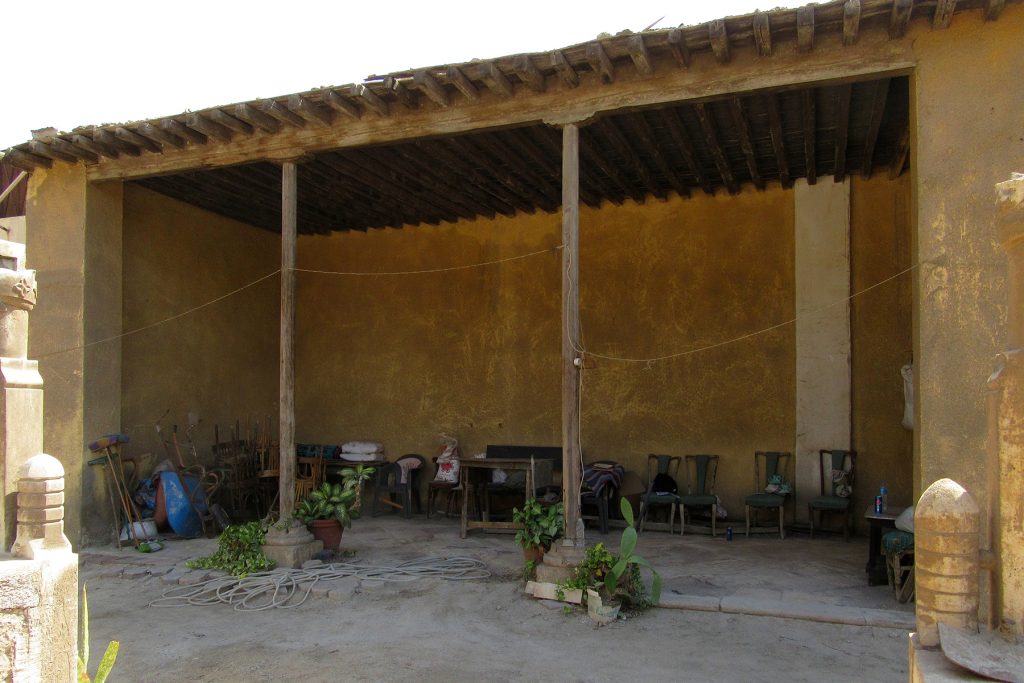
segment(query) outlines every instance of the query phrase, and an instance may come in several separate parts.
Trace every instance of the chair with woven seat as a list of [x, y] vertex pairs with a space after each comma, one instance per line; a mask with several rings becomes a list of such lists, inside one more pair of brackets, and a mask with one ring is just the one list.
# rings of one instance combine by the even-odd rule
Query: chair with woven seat
[[298, 457], [296, 463], [295, 479], [294, 486], [296, 504], [304, 499], [313, 491], [318, 488], [324, 483], [326, 476], [326, 463], [324, 457]]
[[819, 518], [826, 513], [837, 513], [844, 516], [843, 528], [844, 538], [848, 542], [853, 529], [853, 517], [850, 497], [852, 492], [856, 455], [855, 451], [832, 449], [821, 449], [819, 453], [820, 494], [808, 501], [808, 509], [810, 520], [810, 534], [813, 539], [815, 528], [815, 512], [819, 513]]
[[[680, 456], [649, 454], [647, 461], [647, 488], [641, 500], [639, 516], [638, 531], [643, 532], [651, 506], [669, 506], [669, 518], [668, 529], [671, 534], [674, 524], [674, 518], [678, 501], [678, 490], [675, 485], [678, 480], [678, 473], [682, 459]], [[658, 490], [670, 487], [677, 490]]]
[[[785, 479], [792, 457], [791, 452], [757, 451], [754, 455], [754, 477], [756, 493], [746, 497], [745, 506], [746, 537], [750, 535], [752, 512], [755, 517], [759, 511], [777, 511], [778, 519], [777, 529], [781, 538], [785, 539], [784, 516], [785, 505], [789, 495], [792, 491], [791, 487]], [[761, 527], [763, 531], [775, 531], [777, 527]], [[773, 491], [765, 490], [771, 488], [777, 489]]]
[[[591, 506], [597, 509], [597, 517], [600, 533], [607, 534], [609, 529], [609, 504], [617, 494], [618, 486], [625, 472], [624, 468], [615, 461], [598, 461], [584, 466], [583, 475], [584, 488], [581, 492], [580, 497], [581, 508], [585, 506]], [[594, 516], [580, 515], [584, 519], [594, 519]]]
[[719, 455], [685, 455], [685, 467], [686, 493], [678, 495], [678, 505], [680, 513], [681, 525], [680, 535], [684, 535], [688, 509], [697, 508], [710, 508], [712, 537], [716, 537], [716, 524], [718, 509], [718, 499], [714, 491], [719, 459]]
[[458, 481], [450, 481], [437, 478], [437, 472], [440, 468], [437, 455], [431, 459], [435, 466], [435, 478], [428, 482], [426, 515], [429, 519], [435, 511], [438, 497], [443, 494], [445, 495], [445, 517], [451, 517], [454, 513], [459, 500], [458, 495], [463, 491]]

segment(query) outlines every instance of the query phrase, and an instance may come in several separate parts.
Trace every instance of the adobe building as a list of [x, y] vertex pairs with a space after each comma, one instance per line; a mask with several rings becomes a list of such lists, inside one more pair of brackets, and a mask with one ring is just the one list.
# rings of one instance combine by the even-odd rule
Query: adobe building
[[[719, 453], [718, 491], [732, 518], [742, 517], [744, 496], [753, 492], [754, 450], [794, 451], [797, 520], [807, 516], [803, 500], [817, 493], [817, 449], [856, 449], [855, 514], [867, 507], [884, 482], [894, 505], [909, 505], [933, 480], [952, 477], [988, 509], [986, 379], [1006, 337], [1007, 263], [997, 240], [993, 186], [1024, 167], [1024, 6], [999, 0], [841, 0], [720, 20], [697, 26], [607, 36], [559, 50], [392, 73], [359, 83], [130, 123], [43, 132], [4, 153], [6, 161], [31, 172], [27, 201], [28, 255], [45, 293], [31, 319], [29, 357], [38, 358], [47, 389], [45, 451], [62, 457], [67, 473], [69, 539], [76, 545], [107, 538], [109, 504], [87, 465], [89, 440], [111, 431], [131, 434], [133, 452], [164, 452], [154, 425], [163, 415], [201, 417], [200, 443], [212, 443], [212, 426], [282, 413], [282, 442], [334, 443], [366, 437], [385, 442], [389, 454], [430, 453], [439, 431], [456, 435], [469, 455], [491, 443], [564, 444], [568, 473], [573, 461], [611, 459], [642, 473], [648, 453]], [[902, 366], [914, 364], [914, 429], [905, 429]], [[280, 348], [294, 361], [294, 374], [279, 365]]]

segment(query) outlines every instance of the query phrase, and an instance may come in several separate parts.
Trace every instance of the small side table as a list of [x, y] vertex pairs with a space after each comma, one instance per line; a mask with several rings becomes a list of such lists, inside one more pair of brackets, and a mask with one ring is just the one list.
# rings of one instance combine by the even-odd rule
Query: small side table
[[884, 530], [895, 529], [895, 519], [907, 508], [901, 507], [890, 507], [884, 512], [876, 513], [873, 505], [866, 509], [864, 516], [869, 525], [869, 557], [865, 569], [868, 576], [868, 586], [887, 584], [888, 580], [885, 563], [881, 548], [881, 540]]

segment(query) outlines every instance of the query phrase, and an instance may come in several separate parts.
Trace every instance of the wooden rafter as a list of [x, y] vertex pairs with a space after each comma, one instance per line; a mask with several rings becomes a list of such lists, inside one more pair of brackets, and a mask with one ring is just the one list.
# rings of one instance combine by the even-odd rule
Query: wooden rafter
[[[387, 176], [372, 172], [362, 166], [363, 154], [350, 155], [323, 154], [318, 159], [333, 170], [346, 178], [346, 182], [368, 187], [378, 192], [383, 196], [395, 198], [391, 203], [396, 213], [402, 217], [402, 223], [413, 224], [419, 222], [435, 225], [440, 223], [439, 216], [426, 214], [420, 207], [419, 197], [407, 189], [406, 185]], [[458, 219], [454, 212], [445, 212], [444, 220], [454, 221]]]
[[50, 145], [46, 145], [39, 141], [33, 140], [27, 143], [32, 154], [55, 161], [62, 161], [70, 163], [78, 163], [78, 158], [70, 154], [55, 149]]
[[52, 140], [50, 144], [56, 150], [72, 156], [77, 160], [81, 160], [90, 163], [97, 163], [101, 155], [81, 146], [58, 137]]
[[154, 153], [158, 153], [162, 151], [162, 147], [152, 140], [138, 134], [131, 130], [124, 127], [116, 127], [114, 130], [114, 135], [117, 139], [141, 149]]
[[616, 165], [607, 161], [599, 152], [600, 145], [594, 143], [592, 126], [584, 129], [589, 134], [581, 137], [580, 145], [581, 163], [599, 169], [622, 197], [629, 197], [639, 204], [644, 203], [645, 198], [644, 192], [625, 180]]
[[266, 133], [277, 133], [280, 129], [281, 125], [278, 120], [253, 106], [244, 103], [237, 105], [234, 109], [234, 116], [238, 119]]
[[637, 34], [630, 37], [627, 44], [627, 48], [631, 59], [636, 69], [641, 75], [646, 76], [653, 74], [655, 70], [654, 64], [645, 44], [643, 34]]
[[[584, 182], [581, 182], [580, 195], [584, 202], [596, 208], [600, 206], [602, 199], [607, 198], [613, 203], [622, 204], [626, 195], [621, 195], [597, 173], [593, 167], [580, 163], [580, 172]], [[561, 147], [562, 139], [560, 132], [547, 126], [542, 126], [532, 129], [537, 133], [532, 138], [526, 134], [525, 129], [519, 129], [511, 132], [518, 134], [522, 139], [535, 141], [540, 148], [539, 153], [542, 157], [554, 160], [560, 159], [562, 151]], [[554, 175], [561, 177], [561, 167], [559, 165], [551, 169]]]
[[816, 156], [816, 106], [814, 90], [809, 88], [801, 92], [801, 105], [805, 163], [806, 182], [810, 185], [816, 184], [817, 177]]
[[420, 105], [418, 93], [407, 86], [406, 79], [393, 76], [387, 76], [384, 81], [384, 86], [385, 90], [393, 93], [398, 101], [408, 110], [415, 110], [419, 109]]
[[255, 128], [250, 124], [226, 113], [219, 109], [211, 109], [205, 113], [211, 120], [237, 133], [248, 136], [253, 134]]
[[306, 124], [306, 120], [288, 108], [273, 100], [263, 100], [257, 105], [260, 110], [293, 128], [304, 128]]
[[843, 10], [843, 44], [848, 46], [856, 43], [859, 35], [860, 22], [861, 16], [861, 5], [860, 0], [848, 0], [844, 3]]
[[165, 146], [169, 146], [176, 149], [182, 149], [186, 147], [187, 141], [183, 138], [169, 132], [150, 123], [144, 123], [138, 127], [138, 133]]
[[914, 0], [893, 0], [890, 16], [889, 35], [893, 39], [903, 37], [906, 33], [914, 5]]
[[871, 107], [871, 112], [866, 137], [863, 164], [861, 172], [865, 178], [870, 178], [873, 169], [875, 148], [883, 119], [889, 90], [889, 79], [883, 79], [875, 83]]
[[586, 57], [592, 71], [598, 75], [600, 81], [606, 83], [613, 83], [615, 76], [614, 71], [614, 67], [604, 48], [600, 42], [595, 42], [588, 45], [586, 51]]
[[514, 62], [515, 66], [515, 72], [523, 83], [525, 83], [533, 92], [540, 93], [546, 91], [546, 81], [544, 75], [533, 62], [529, 55], [524, 54], [517, 56]]
[[429, 71], [423, 70], [415, 73], [413, 77], [414, 84], [422, 91], [436, 104], [442, 107], [450, 107], [451, 101], [443, 85]]
[[750, 130], [746, 115], [744, 111], [741, 98], [737, 96], [730, 99], [730, 105], [733, 121], [752, 181], [758, 190], [764, 190], [765, 182], [759, 171], [755, 153], [751, 139]]
[[985, 21], [993, 21], [997, 20], [1005, 4], [1005, 0], [987, 0], [985, 8]]
[[764, 56], [770, 56], [772, 53], [772, 38], [770, 22], [768, 13], [761, 11], [756, 11], [753, 16], [752, 21], [752, 28], [754, 39], [759, 55]]
[[510, 81], [495, 63], [491, 62], [484, 62], [481, 66], [483, 74], [483, 79], [488, 88], [504, 97], [512, 97], [514, 93], [513, 87]]
[[836, 126], [836, 137], [834, 171], [834, 182], [840, 182], [846, 177], [846, 161], [848, 141], [850, 107], [852, 90], [852, 84], [847, 84], [837, 87], [835, 108]]
[[440, 141], [421, 141], [412, 143], [417, 148], [423, 151], [425, 155], [446, 167], [454, 176], [463, 178], [465, 182], [470, 184], [505, 204], [530, 214], [535, 213], [535, 207], [521, 195], [505, 187], [492, 176], [483, 174], [472, 165], [467, 157], [462, 156]]
[[739, 188], [734, 176], [718, 140], [717, 134], [707, 105], [703, 103], [697, 103], [692, 107], [699, 121], [709, 149], [723, 183], [731, 194], [739, 193]]
[[557, 208], [559, 199], [557, 183], [536, 170], [523, 157], [515, 145], [508, 145], [497, 135], [485, 134], [466, 139], [476, 146], [481, 149], [494, 160], [503, 161], [512, 174], [518, 178], [526, 193], [536, 200], [539, 206], [548, 212], [553, 211]]
[[801, 52], [809, 52], [813, 49], [815, 32], [815, 5], [806, 5], [797, 9], [797, 49]]
[[661, 173], [679, 196], [684, 197], [690, 197], [690, 189], [683, 179], [677, 172], [673, 165], [664, 155], [653, 130], [642, 112], [637, 112], [634, 116], [623, 117], [623, 121], [631, 128], [633, 135], [641, 144], [644, 150], [648, 152]]
[[568, 60], [563, 51], [557, 50], [550, 53], [552, 68], [554, 68], [562, 82], [569, 88], [576, 88], [579, 84], [579, 77], [578, 73]]
[[52, 160], [21, 149], [11, 149], [5, 153], [4, 160], [9, 162], [19, 168], [30, 171], [36, 168], [51, 168], [53, 164]]
[[97, 141], [102, 144], [115, 149], [119, 152], [135, 157], [141, 154], [140, 148], [116, 137], [111, 131], [104, 129], [98, 129], [93, 131], [93, 140]]
[[119, 152], [114, 148], [99, 144], [90, 138], [79, 134], [74, 134], [71, 137], [73, 143], [77, 146], [94, 154], [94, 155], [115, 158], [119, 157]]
[[351, 95], [362, 103], [366, 107], [378, 115], [383, 117], [388, 115], [389, 111], [389, 107], [388, 103], [365, 84], [356, 84], [352, 86]]
[[788, 188], [792, 186], [792, 180], [790, 175], [784, 140], [782, 120], [776, 93], [764, 93], [763, 102], [768, 115], [769, 129], [780, 182], [783, 188]]
[[713, 195], [714, 190], [706, 173], [698, 157], [692, 141], [684, 126], [676, 110], [671, 108], [660, 109], [660, 117], [663, 124], [689, 170], [706, 194]]
[[200, 113], [190, 113], [185, 115], [186, 123], [188, 127], [201, 132], [209, 137], [225, 142], [230, 142], [234, 134], [231, 129], [204, 116]]
[[719, 19], [708, 23], [707, 29], [709, 41], [713, 52], [716, 58], [720, 63], [725, 64], [729, 62], [731, 58], [729, 39], [727, 28], [724, 20]]
[[679, 29], [672, 29], [667, 36], [667, 44], [678, 66], [684, 68], [690, 66], [691, 57], [689, 48], [684, 33]]
[[956, 9], [957, 0], [937, 0], [932, 22], [933, 29], [944, 29], [949, 27]]
[[166, 132], [186, 140], [191, 144], [200, 145], [205, 145], [208, 141], [208, 137], [204, 134], [198, 131], [192, 129], [173, 119], [169, 119], [161, 122], [160, 128]]
[[288, 109], [296, 113], [307, 121], [326, 127], [330, 127], [333, 121], [333, 114], [331, 109], [320, 106], [311, 100], [300, 95], [291, 95], [288, 99]]
[[345, 115], [354, 120], [359, 120], [361, 117], [361, 110], [350, 98], [339, 92], [333, 89], [329, 89], [323, 92], [323, 99], [325, 103], [336, 111]]
[[640, 181], [640, 190], [649, 192], [659, 199], [665, 199], [667, 195], [664, 189], [655, 180], [644, 161], [631, 146], [625, 136], [619, 128], [615, 118], [608, 118], [602, 120], [590, 128], [594, 133], [604, 138], [629, 167], [632, 167]]
[[478, 100], [480, 96], [478, 87], [466, 76], [463, 70], [456, 66], [449, 66], [446, 73], [449, 82], [458, 89], [467, 100], [474, 102]]

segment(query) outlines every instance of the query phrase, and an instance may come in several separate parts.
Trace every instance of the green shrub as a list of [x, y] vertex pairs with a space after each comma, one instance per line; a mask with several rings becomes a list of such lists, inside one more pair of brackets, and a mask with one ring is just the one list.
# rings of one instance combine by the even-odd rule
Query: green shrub
[[261, 521], [254, 521], [245, 524], [228, 526], [220, 536], [218, 550], [212, 555], [187, 561], [186, 566], [193, 569], [210, 569], [224, 571], [239, 577], [271, 568], [273, 564], [263, 553], [262, 547], [268, 527]]

